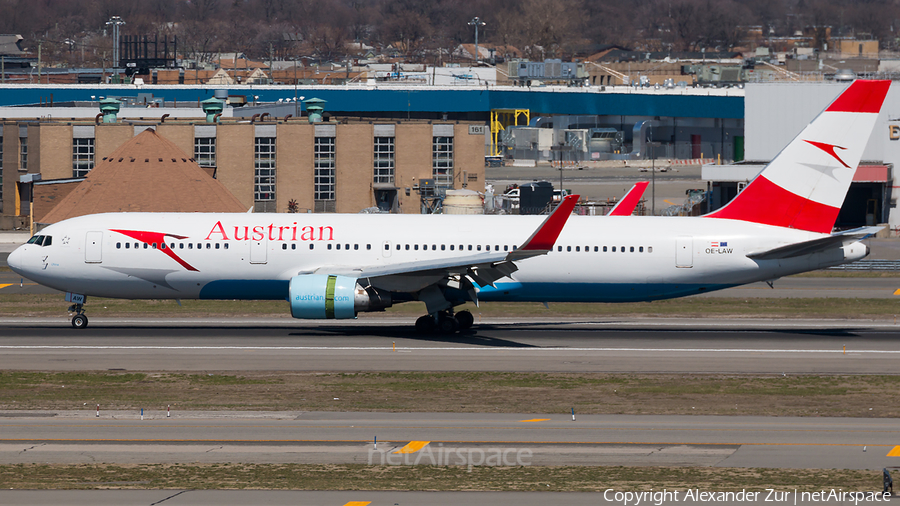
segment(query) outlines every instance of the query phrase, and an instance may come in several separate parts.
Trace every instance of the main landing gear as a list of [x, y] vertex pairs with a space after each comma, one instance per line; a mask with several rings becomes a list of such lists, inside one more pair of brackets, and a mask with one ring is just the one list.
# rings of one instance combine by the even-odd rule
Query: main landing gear
[[436, 332], [442, 334], [449, 334], [464, 330], [471, 328], [474, 322], [474, 316], [468, 311], [462, 311], [455, 314], [451, 310], [439, 311], [436, 315], [425, 315], [417, 319], [415, 326], [416, 330], [421, 333], [429, 333]]
[[75, 313], [72, 318], [71, 325], [72, 323], [73, 328], [80, 329], [86, 328], [88, 325], [88, 318], [84, 313], [84, 309], [83, 304], [77, 303], [69, 307], [68, 311], [71, 313]]

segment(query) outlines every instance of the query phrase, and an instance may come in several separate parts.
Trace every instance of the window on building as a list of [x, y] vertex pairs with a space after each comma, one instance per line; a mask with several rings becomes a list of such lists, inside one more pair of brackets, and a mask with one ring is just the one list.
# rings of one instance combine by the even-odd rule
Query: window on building
[[[216, 167], [216, 137], [196, 137], [194, 140], [194, 157], [200, 167]], [[274, 154], [274, 146], [273, 148], [273, 156]]]
[[94, 138], [73, 138], [73, 177], [86, 177], [89, 171], [93, 169], [94, 165]]
[[453, 183], [453, 137], [433, 137], [433, 176], [436, 186], [448, 188], [452, 187]]
[[20, 162], [19, 171], [27, 171], [27, 137], [20, 137]]
[[394, 184], [395, 162], [395, 137], [374, 137], [374, 184]]
[[314, 199], [317, 201], [335, 201], [335, 137], [315, 137], [314, 146]]
[[276, 149], [274, 137], [256, 137], [254, 151], [255, 176], [254, 189], [255, 212], [275, 212], [276, 180]]

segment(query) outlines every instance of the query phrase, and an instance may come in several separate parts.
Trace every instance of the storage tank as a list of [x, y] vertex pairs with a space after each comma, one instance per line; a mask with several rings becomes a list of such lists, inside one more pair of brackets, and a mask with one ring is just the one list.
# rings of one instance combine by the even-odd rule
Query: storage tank
[[477, 191], [462, 189], [460, 190], [447, 190], [446, 195], [443, 201], [443, 214], [465, 215], [480, 214], [484, 214], [484, 209], [483, 200], [481, 196]]

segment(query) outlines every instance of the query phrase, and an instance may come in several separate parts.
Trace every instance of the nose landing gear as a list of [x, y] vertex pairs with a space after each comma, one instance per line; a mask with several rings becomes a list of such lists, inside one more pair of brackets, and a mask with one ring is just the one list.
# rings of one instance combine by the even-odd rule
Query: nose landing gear
[[71, 325], [72, 323], [73, 328], [80, 329], [86, 328], [88, 325], [88, 318], [84, 313], [84, 309], [83, 304], [77, 303], [69, 307], [68, 311], [71, 313], [75, 313], [72, 318]]

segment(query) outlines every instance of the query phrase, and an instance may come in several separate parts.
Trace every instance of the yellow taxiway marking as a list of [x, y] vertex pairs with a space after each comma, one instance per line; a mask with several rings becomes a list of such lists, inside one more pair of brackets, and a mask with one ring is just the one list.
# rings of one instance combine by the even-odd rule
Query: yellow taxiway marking
[[409, 454], [414, 453], [420, 450], [430, 443], [430, 441], [411, 441], [406, 445], [402, 448], [392, 453], [395, 454]]
[[12, 286], [12, 284], [11, 284], [0, 284], [0, 289], [7, 288], [5, 287]]
[[539, 422], [548, 421], [551, 419], [530, 419], [526, 420], [521, 420], [520, 422], [524, 423], [529, 422]]
[[893, 292], [893, 295], [900, 295], [900, 289], [898, 289]]
[[666, 199], [664, 199], [664, 203], [665, 202], [671, 205], [679, 205], [677, 204], [676, 204]]
[[347, 503], [343, 506], [366, 506], [372, 503], [370, 502], [372, 501], [352, 501]]
[[900, 446], [894, 446], [893, 449], [885, 456], [892, 457], [900, 457]]

